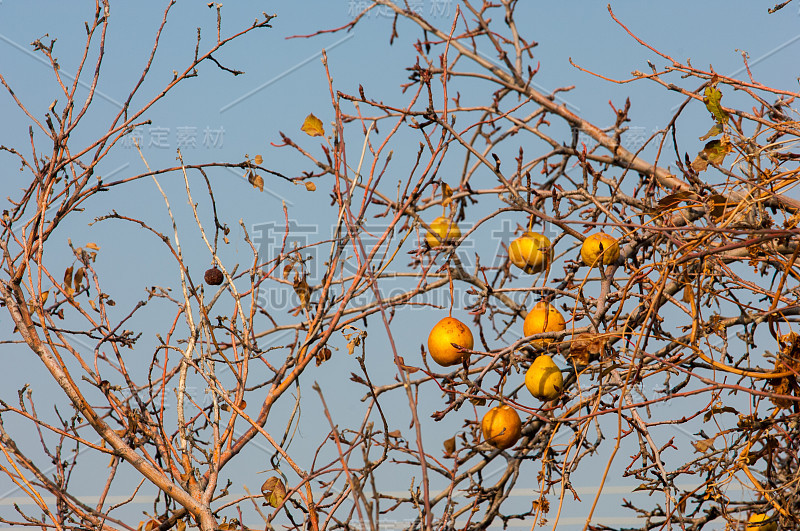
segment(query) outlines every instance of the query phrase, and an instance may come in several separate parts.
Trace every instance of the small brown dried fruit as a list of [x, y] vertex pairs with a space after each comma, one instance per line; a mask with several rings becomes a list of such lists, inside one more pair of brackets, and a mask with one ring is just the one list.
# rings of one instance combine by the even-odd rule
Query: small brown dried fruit
[[214, 267], [205, 271], [204, 278], [205, 282], [210, 285], [219, 285], [223, 283], [224, 278], [223, 274], [218, 268]]

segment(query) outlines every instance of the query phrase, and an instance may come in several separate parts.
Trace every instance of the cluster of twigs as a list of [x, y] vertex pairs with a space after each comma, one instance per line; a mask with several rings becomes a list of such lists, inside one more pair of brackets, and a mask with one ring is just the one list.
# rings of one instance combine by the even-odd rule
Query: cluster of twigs
[[[48, 43], [37, 47], [50, 61], [67, 103], [39, 121], [0, 74], [0, 81], [48, 142], [48, 147], [1, 148], [15, 156], [32, 179], [3, 215], [1, 235], [3, 304], [16, 325], [14, 343], [22, 343], [45, 367], [67, 401], [54, 422], [39, 414], [33, 387], [20, 390], [17, 401], [0, 403], [1, 471], [37, 504], [38, 516], [18, 508], [19, 517], [4, 522], [58, 529], [184, 529], [188, 523], [204, 530], [284, 526], [309, 529], [376, 528], [401, 520], [410, 528], [483, 529], [491, 525], [556, 525], [569, 498], [579, 498], [572, 477], [589, 466], [605, 471], [586, 517], [586, 528], [607, 529], [591, 523], [605, 484], [616, 477], [653, 496], [624, 502], [645, 528], [700, 529], [764, 513], [790, 527], [798, 526], [798, 337], [791, 328], [798, 309], [797, 243], [800, 202], [790, 196], [797, 176], [795, 93], [694, 68], [659, 52], [619, 24], [668, 65], [615, 83], [652, 81], [687, 97], [668, 124], [631, 150], [627, 142], [629, 102], [614, 110], [613, 126], [599, 129], [558, 102], [564, 87], [547, 94], [534, 88], [533, 42], [515, 24], [516, 1], [460, 3], [449, 26], [438, 28], [401, 3], [376, 0], [340, 32], [364, 23], [373, 8], [394, 13], [392, 41], [410, 27], [422, 30], [403, 103], [336, 86], [323, 54], [331, 98], [332, 132], [310, 115], [302, 130], [317, 141], [282, 135], [282, 147], [296, 152], [314, 168], [293, 179], [313, 190], [326, 183], [337, 213], [331, 235], [299, 247], [290, 245], [290, 212], [274, 257], [265, 257], [243, 224], [240, 236], [253, 252], [250, 263], [225, 264], [217, 244], [232, 233], [214, 204], [214, 167], [225, 166], [247, 170], [252, 184], [264, 187], [262, 159], [158, 169], [110, 183], [99, 180], [92, 171], [125, 134], [144, 121], [145, 112], [206, 60], [219, 64], [211, 55], [228, 42], [269, 25], [269, 16], [224, 39], [217, 6], [217, 40], [194, 60], [152, 100], [137, 110], [129, 107], [142, 84], [138, 83], [107, 130], [92, 144], [76, 148], [69, 136], [93, 100], [76, 101], [76, 84], [87, 75], [95, 87], [99, 75], [110, 5], [97, 2], [82, 64], [71, 86], [62, 83]], [[152, 286], [146, 300], [127, 304], [112, 301], [94, 267], [97, 245], [74, 246], [75, 265], [62, 275], [48, 262], [45, 243], [61, 221], [105, 190], [140, 178], [180, 178], [194, 215], [188, 222], [172, 215], [168, 194], [162, 195], [174, 229], [166, 235], [144, 221], [113, 212], [97, 221], [127, 221], [158, 237], [162, 253], [179, 265], [174, 292]], [[291, 437], [301, 415], [301, 376], [316, 367], [343, 362], [331, 353], [342, 336], [357, 365], [346, 392], [363, 394], [360, 421], [342, 428], [333, 421], [331, 398], [313, 386], [328, 422], [312, 453], [297, 451]], [[460, 289], [469, 290], [470, 325], [478, 339], [466, 364], [446, 373], [426, 355], [402, 355], [409, 339], [395, 323], [414, 307], [442, 317]], [[486, 259], [480, 245], [502, 221], [550, 234], [556, 257], [542, 276], [525, 275], [510, 264], [505, 251]], [[513, 448], [499, 451], [481, 439], [477, 421], [488, 404], [508, 403], [523, 417], [522, 437]], [[564, 369], [564, 390], [554, 402], [534, 402], [516, 382], [533, 360], [547, 350]], [[128, 466], [160, 491], [146, 520], [133, 522], [117, 515], [135, 496], [116, 505], [108, 501]], [[274, 475], [254, 494], [224, 470], [258, 439], [271, 447]], [[538, 346], [520, 333], [527, 309], [540, 299], [554, 303], [568, 319], [567, 331], [545, 334], [556, 341]], [[85, 461], [84, 449], [109, 460], [102, 496], [90, 505], [78, 498], [70, 477]], [[614, 233], [622, 248], [618, 261], [596, 269], [581, 263], [578, 250], [588, 232]], [[214, 273], [203, 283], [182, 252], [179, 225], [195, 226], [214, 261]], [[456, 242], [424, 243], [431, 221], [441, 212], [466, 229]], [[2, 421], [11, 418], [39, 434], [42, 457], [22, 446]], [[270, 289], [292, 289], [299, 304], [280, 315], [259, 297]], [[708, 131], [677, 131], [678, 117], [688, 112], [710, 114]], [[164, 329], [128, 331], [133, 315], [159, 313]], [[275, 404], [296, 391], [296, 402], [283, 429], [268, 429], [267, 420], [286, 416]], [[409, 136], [417, 147], [401, 180], [394, 165]], [[197, 207], [196, 179], [213, 205], [213, 231]], [[750, 96], [752, 110], [724, 107], [722, 97], [735, 90]], [[535, 487], [533, 504], [509, 509], [516, 486]], [[389, 384], [373, 374], [375, 351], [394, 366]], [[441, 449], [437, 421], [455, 421], [461, 428]], [[679, 140], [704, 136], [696, 158], [679, 149]], [[698, 431], [691, 441], [675, 440], [675, 427]], [[482, 94], [475, 103], [459, 91], [463, 83]], [[85, 74], [83, 65], [97, 48], [95, 72]], [[158, 338], [157, 346], [144, 354], [140, 338]], [[155, 298], [171, 304], [171, 315], [149, 304]], [[133, 357], [150, 360], [147, 372], [132, 366]], [[730, 485], [744, 485], [747, 496], [734, 498]], [[774, 356], [764, 357], [764, 341], [773, 343]], [[556, 134], [555, 123], [566, 125], [567, 139]], [[436, 293], [446, 295], [443, 305], [429, 302]], [[207, 404], [188, 390], [203, 388]], [[310, 248], [317, 250], [316, 265], [305, 257]], [[444, 175], [457, 161], [461, 173]], [[57, 463], [53, 474], [42, 463]]]

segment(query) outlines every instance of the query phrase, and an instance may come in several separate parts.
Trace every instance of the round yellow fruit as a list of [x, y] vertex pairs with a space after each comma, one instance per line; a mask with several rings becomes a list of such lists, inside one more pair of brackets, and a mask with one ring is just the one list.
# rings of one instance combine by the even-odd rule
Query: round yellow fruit
[[504, 404], [490, 409], [484, 416], [481, 423], [481, 428], [484, 439], [487, 443], [494, 447], [502, 450], [514, 446], [521, 436], [521, 421], [519, 416], [515, 410], [509, 406]]
[[777, 531], [777, 521], [768, 521], [772, 517], [765, 513], [753, 513], [748, 520], [748, 524], [745, 531]]
[[617, 241], [612, 237], [604, 233], [599, 233], [588, 236], [584, 241], [581, 250], [581, 255], [583, 262], [591, 267], [602, 264], [607, 265], [615, 262], [619, 259], [620, 251]]
[[560, 396], [563, 390], [563, 377], [560, 371], [549, 355], [540, 355], [535, 359], [526, 373], [525, 378], [525, 384], [530, 393], [535, 397], [545, 401], [553, 400]]
[[456, 223], [444, 216], [435, 218], [430, 224], [430, 230], [426, 235], [426, 241], [430, 247], [435, 247], [454, 242], [461, 238], [461, 232]]
[[[543, 302], [538, 302], [528, 313], [523, 324], [523, 332], [525, 336], [529, 336], [546, 332], [553, 332], [562, 331], [566, 329], [565, 319], [561, 314], [553, 305]], [[554, 338], [544, 338], [531, 341], [531, 344], [540, 348], [544, 348], [549, 343], [553, 342]]]
[[450, 366], [458, 364], [468, 360], [469, 354], [461, 351], [452, 345], [454, 344], [465, 349], [471, 350], [474, 345], [473, 335], [468, 327], [460, 321], [451, 317], [446, 317], [438, 322], [433, 328], [429, 334], [428, 341], [428, 351], [435, 362], [442, 366]]
[[552, 260], [553, 253], [549, 239], [541, 234], [533, 232], [525, 232], [521, 237], [514, 240], [509, 246], [508, 252], [510, 261], [516, 266], [528, 273], [538, 273], [544, 271]]

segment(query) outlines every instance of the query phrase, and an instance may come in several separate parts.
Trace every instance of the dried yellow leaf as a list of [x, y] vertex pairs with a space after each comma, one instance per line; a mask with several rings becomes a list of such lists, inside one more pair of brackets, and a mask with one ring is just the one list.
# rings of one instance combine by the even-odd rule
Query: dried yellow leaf
[[308, 115], [305, 119], [301, 128], [301, 130], [310, 136], [324, 136], [325, 132], [321, 120], [312, 114]]
[[254, 163], [257, 165], [261, 165], [263, 161], [263, 159], [261, 155], [256, 155], [254, 159]]
[[254, 187], [258, 189], [263, 192], [264, 184], [263, 178], [259, 175], [248, 171], [247, 177], [250, 184]]
[[601, 358], [606, 346], [607, 338], [599, 334], [589, 333], [583, 333], [577, 335], [570, 343], [570, 349], [567, 357], [579, 365], [587, 365], [593, 361]]
[[691, 443], [694, 447], [696, 451], [700, 453], [704, 453], [709, 450], [714, 448], [714, 438], [709, 438], [698, 441], [692, 441]]
[[332, 354], [331, 349], [324, 347], [317, 351], [316, 358], [316, 365], [318, 366], [331, 358]]
[[453, 191], [450, 186], [446, 183], [442, 181], [442, 198], [443, 196], [442, 206], [446, 206], [451, 202], [452, 194], [453, 196]]
[[74, 278], [74, 285], [75, 289], [77, 289], [82, 285], [85, 274], [85, 269], [82, 267], [75, 271]]
[[308, 191], [312, 191], [312, 192], [316, 190], [316, 187], [314, 183], [312, 182], [307, 182], [306, 181], [305, 186]]
[[64, 277], [64, 289], [68, 297], [71, 297], [75, 290], [73, 289], [72, 284], [73, 267], [71, 266], [65, 270]]
[[269, 478], [262, 484], [261, 489], [262, 494], [270, 505], [277, 508], [282, 504], [286, 496], [286, 490], [284, 485], [280, 478], [273, 476]]
[[301, 303], [303, 307], [307, 307], [309, 303], [312, 290], [304, 278], [300, 279], [295, 279], [293, 283], [293, 287], [295, 292], [300, 299]]

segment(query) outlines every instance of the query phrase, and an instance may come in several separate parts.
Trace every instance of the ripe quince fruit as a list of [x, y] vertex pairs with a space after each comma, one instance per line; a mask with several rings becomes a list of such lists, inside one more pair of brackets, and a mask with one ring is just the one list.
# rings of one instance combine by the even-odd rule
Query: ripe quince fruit
[[777, 531], [777, 521], [769, 521], [771, 517], [765, 513], [753, 513], [748, 520], [748, 524], [745, 531]]
[[530, 393], [535, 397], [545, 401], [550, 401], [559, 397], [563, 390], [563, 377], [559, 369], [549, 355], [544, 354], [539, 356], [535, 359], [526, 373], [525, 378], [525, 384]]
[[[523, 324], [523, 332], [525, 336], [548, 332], [562, 331], [566, 329], [566, 325], [565, 320], [561, 313], [551, 304], [543, 302], [538, 302], [528, 313]], [[531, 341], [531, 344], [542, 349], [549, 343], [553, 342], [555, 338], [544, 338]]]
[[430, 223], [430, 230], [426, 235], [426, 241], [431, 248], [455, 242], [461, 238], [461, 232], [456, 223], [447, 217], [439, 216]]
[[473, 335], [468, 327], [460, 321], [452, 317], [445, 317], [434, 326], [428, 335], [428, 351], [435, 362], [442, 366], [452, 366], [468, 360], [469, 354], [453, 346], [454, 344], [465, 349], [471, 350], [474, 345]]
[[521, 436], [521, 421], [517, 411], [507, 405], [503, 404], [492, 408], [484, 416], [481, 423], [482, 433], [485, 441], [492, 446], [499, 449], [506, 449], [514, 446]]
[[591, 235], [584, 240], [581, 250], [581, 255], [583, 262], [591, 267], [602, 264], [607, 265], [615, 262], [619, 259], [620, 253], [619, 246], [616, 239], [604, 233], [597, 233]]
[[522, 236], [514, 240], [509, 246], [509, 259], [517, 267], [530, 274], [544, 271], [552, 260], [553, 252], [550, 241], [547, 237], [541, 234], [533, 232], [524, 232]]

